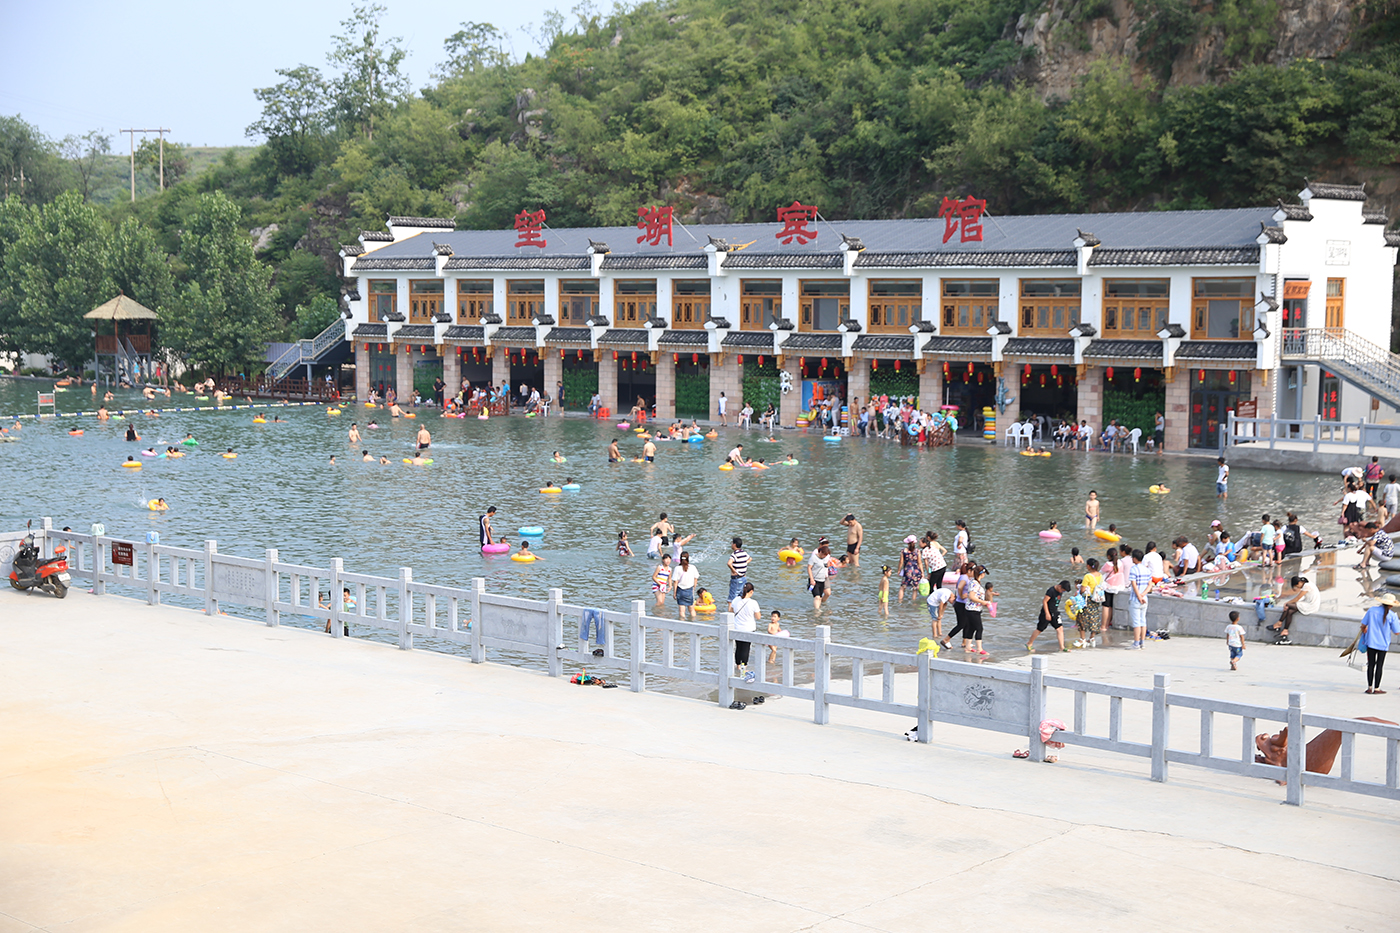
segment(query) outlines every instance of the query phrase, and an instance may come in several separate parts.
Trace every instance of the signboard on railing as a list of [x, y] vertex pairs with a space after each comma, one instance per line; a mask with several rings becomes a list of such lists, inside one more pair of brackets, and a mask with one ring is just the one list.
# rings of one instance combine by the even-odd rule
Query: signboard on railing
[[994, 728], [1002, 725], [1001, 731], [1024, 733], [1030, 720], [1031, 690], [1028, 673], [1026, 682], [989, 676], [987, 672], [977, 673], [954, 672], [936, 664], [933, 672], [930, 689], [931, 715], [935, 720], [963, 722]]
[[497, 647], [537, 651], [551, 647], [548, 612], [542, 604], [500, 597], [482, 597], [480, 607], [480, 619], [473, 622], [480, 625], [481, 637], [486, 644]]
[[26, 535], [26, 532], [12, 532], [10, 533], [0, 534], [0, 575], [7, 578], [12, 569], [13, 560], [21, 543]]
[[111, 563], [115, 565], [134, 566], [134, 552], [132, 544], [128, 542], [114, 541], [111, 544]]
[[265, 568], [240, 566], [220, 559], [215, 555], [212, 571], [213, 596], [216, 600], [251, 605], [262, 605], [266, 602], [267, 586]]

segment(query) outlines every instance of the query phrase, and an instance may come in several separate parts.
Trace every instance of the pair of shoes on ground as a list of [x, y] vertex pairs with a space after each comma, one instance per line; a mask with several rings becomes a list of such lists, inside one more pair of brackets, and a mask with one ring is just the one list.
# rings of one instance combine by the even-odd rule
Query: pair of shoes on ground
[[1386, 691], [1376, 688], [1368, 688], [1364, 693], [1371, 694], [1385, 694]]

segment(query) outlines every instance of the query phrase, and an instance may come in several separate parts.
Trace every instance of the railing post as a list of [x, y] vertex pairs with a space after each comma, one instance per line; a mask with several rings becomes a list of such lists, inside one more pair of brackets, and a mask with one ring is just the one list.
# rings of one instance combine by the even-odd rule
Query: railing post
[[1221, 445], [1222, 452], [1226, 448], [1234, 445], [1236, 430], [1236, 413], [1232, 410], [1227, 412], [1227, 431]]
[[46, 516], [41, 519], [41, 531], [39, 538], [41, 542], [40, 547], [42, 557], [46, 559], [52, 557], [52, 545], [49, 536], [53, 527], [51, 517]]
[[642, 619], [645, 614], [645, 603], [641, 600], [633, 600], [631, 605], [630, 622], [629, 685], [632, 692], [643, 692], [646, 686], [645, 677], [641, 670], [645, 652], [645, 639]]
[[1320, 446], [1321, 423], [1320, 414], [1316, 414], [1314, 419], [1313, 452], [1318, 453]]
[[148, 537], [145, 543], [145, 550], [147, 594], [148, 605], [155, 605], [158, 601], [156, 586], [158, 571], [156, 564], [155, 544]]
[[730, 676], [734, 668], [733, 653], [732, 627], [733, 613], [725, 612], [720, 615], [718, 622], [719, 657], [717, 666], [719, 674], [717, 701], [721, 707], [726, 708], [733, 703], [733, 690], [730, 684]]
[[1303, 773], [1306, 756], [1306, 741], [1302, 719], [1302, 715], [1306, 696], [1304, 692], [1290, 692], [1287, 724], [1288, 730], [1288, 740], [1286, 766], [1286, 804], [1300, 806], [1304, 803]]
[[1032, 760], [1042, 762], [1046, 760], [1046, 747], [1041, 736], [1040, 724], [1046, 717], [1046, 689], [1044, 683], [1046, 660], [1044, 656], [1033, 656], [1030, 677], [1030, 720], [1028, 724], [1029, 751]]
[[549, 639], [547, 663], [549, 677], [559, 677], [563, 671], [563, 661], [560, 653], [563, 649], [562, 608], [562, 588], [548, 588], [547, 593], [547, 618], [549, 626]]
[[1364, 419], [1358, 423], [1358, 448], [1357, 452], [1359, 456], [1364, 456], [1365, 452], [1365, 427], [1366, 423]]
[[813, 717], [816, 724], [827, 724], [829, 720], [829, 710], [827, 699], [830, 675], [830, 658], [827, 652], [827, 646], [830, 642], [830, 626], [816, 626], [815, 645], [814, 705]]
[[931, 720], [930, 716], [932, 677], [931, 661], [932, 657], [932, 651], [927, 651], [918, 656], [918, 741], [925, 744], [931, 743]]
[[470, 656], [473, 663], [481, 663], [485, 661], [484, 645], [482, 639], [482, 618], [481, 597], [484, 592], [484, 578], [473, 578], [469, 590], [469, 605]]
[[1166, 783], [1168, 775], [1168, 766], [1166, 754], [1169, 743], [1169, 720], [1170, 712], [1166, 696], [1171, 676], [1165, 673], [1154, 674], [1152, 710], [1151, 780]]
[[217, 545], [215, 540], [210, 539], [205, 542], [204, 569], [205, 599], [205, 615], [214, 615], [217, 611], [217, 601], [214, 595], [214, 559], [217, 552]]
[[[266, 625], [270, 627], [277, 627], [280, 623], [280, 614], [277, 609], [276, 605], [280, 590], [276, 567], [278, 559], [278, 551], [274, 547], [265, 550], [265, 589], [266, 611]], [[313, 598], [319, 594], [313, 594]]]
[[412, 568], [401, 567], [399, 577], [399, 632], [398, 647], [403, 650], [411, 650], [413, 646], [413, 635], [408, 629], [413, 617], [412, 595], [409, 588], [412, 581]]
[[331, 559], [330, 564], [329, 594], [330, 614], [329, 623], [333, 637], [338, 638], [343, 637], [348, 624], [342, 620], [343, 603], [341, 577], [343, 570], [343, 558], [336, 557]]
[[94, 535], [93, 595], [106, 595], [105, 582], [103, 578], [105, 571], [105, 558], [101, 542], [102, 535]]

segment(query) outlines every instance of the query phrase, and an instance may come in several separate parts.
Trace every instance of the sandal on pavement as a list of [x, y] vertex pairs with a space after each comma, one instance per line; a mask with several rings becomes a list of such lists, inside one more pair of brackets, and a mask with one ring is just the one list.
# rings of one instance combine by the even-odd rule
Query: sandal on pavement
[[1028, 759], [1031, 753], [1027, 750], [1015, 750], [1013, 753], [1013, 758], [1022, 759]]

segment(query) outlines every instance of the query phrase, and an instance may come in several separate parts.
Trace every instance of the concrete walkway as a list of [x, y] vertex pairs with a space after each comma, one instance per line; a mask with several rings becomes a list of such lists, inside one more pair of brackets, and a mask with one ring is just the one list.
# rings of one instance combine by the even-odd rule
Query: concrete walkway
[[[1166, 786], [1144, 780], [1140, 766], [1070, 748], [1057, 766], [1012, 760], [1013, 738], [940, 726], [931, 747], [900, 740], [909, 723], [836, 709], [829, 727], [801, 720], [811, 712], [790, 698], [735, 712], [700, 701], [572, 685], [519, 669], [256, 624], [74, 592], [66, 601], [4, 591], [0, 612], [0, 931], [604, 930], [925, 931], [929, 929], [1238, 930], [1242, 923], [1291, 930], [1392, 930], [1400, 907], [1400, 805], [1310, 789], [1307, 808], [1284, 807], [1280, 787], [1176, 766]], [[1309, 689], [1309, 708], [1400, 719], [1400, 691], [1376, 699], [1358, 694], [1355, 677], [1326, 649], [1251, 649], [1239, 680], [1230, 680], [1219, 646], [1176, 639], [1157, 650], [1066, 655], [1082, 673], [1139, 683], [1168, 661], [1205, 679], [1192, 691], [1280, 702], [1294, 683]]]

